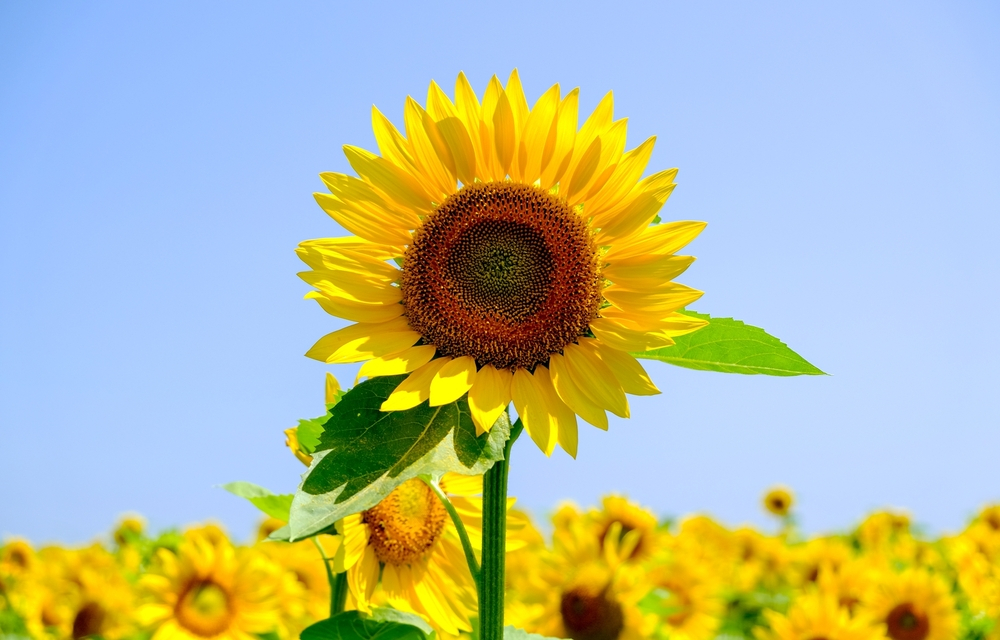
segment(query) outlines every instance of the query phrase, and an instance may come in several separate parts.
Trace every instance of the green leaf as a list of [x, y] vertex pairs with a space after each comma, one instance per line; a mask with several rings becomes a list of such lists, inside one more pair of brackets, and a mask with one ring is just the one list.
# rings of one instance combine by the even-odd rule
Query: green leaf
[[530, 633], [522, 629], [509, 625], [504, 627], [504, 640], [552, 640], [547, 637], [536, 634]]
[[482, 474], [503, 456], [503, 449], [510, 432], [510, 424], [505, 413], [489, 433], [477, 437], [466, 398], [447, 405], [432, 407], [426, 402], [406, 411], [382, 412], [379, 407], [406, 376], [388, 376], [371, 379], [355, 387], [332, 410], [313, 456], [313, 462], [293, 500], [290, 521], [293, 541], [327, 530], [343, 517], [373, 507], [399, 485], [422, 474], [437, 476], [449, 471], [470, 475]]
[[377, 619], [375, 615], [367, 616], [357, 611], [346, 611], [312, 625], [303, 630], [300, 636], [301, 640], [426, 640], [428, 634], [424, 630], [426, 623], [421, 626], [397, 621], [387, 617]]
[[248, 482], [239, 481], [222, 485], [222, 488], [233, 494], [248, 500], [261, 511], [267, 515], [288, 523], [293, 496], [289, 494], [277, 495], [262, 487]]
[[647, 351], [631, 353], [634, 357], [657, 360], [678, 366], [699, 370], [746, 374], [759, 374], [776, 376], [825, 375], [821, 370], [811, 364], [778, 339], [761, 329], [730, 318], [713, 318], [708, 315], [686, 310], [679, 313], [710, 321], [708, 325], [691, 333], [674, 338], [675, 345]]
[[377, 607], [372, 609], [368, 617], [369, 620], [377, 622], [391, 622], [413, 626], [418, 628], [428, 635], [433, 634], [433, 629], [423, 618], [416, 614], [403, 611], [389, 607]]
[[318, 445], [323, 430], [323, 426], [330, 418], [332, 409], [346, 395], [347, 391], [339, 390], [333, 402], [327, 404], [327, 412], [322, 416], [316, 418], [299, 420], [298, 427], [296, 433], [300, 447], [306, 454], [312, 454]]

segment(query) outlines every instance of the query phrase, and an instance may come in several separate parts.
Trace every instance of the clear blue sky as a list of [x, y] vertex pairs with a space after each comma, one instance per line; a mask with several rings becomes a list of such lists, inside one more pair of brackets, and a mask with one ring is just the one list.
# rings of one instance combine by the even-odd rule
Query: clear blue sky
[[[519, 68], [531, 102], [554, 82], [581, 87], [581, 106], [588, 112], [608, 89], [615, 92], [616, 116], [629, 116], [630, 146], [657, 134], [651, 169], [679, 166], [678, 187], [662, 212], [665, 219], [704, 219], [710, 226], [690, 248], [699, 259], [681, 280], [707, 292], [694, 308], [763, 326], [832, 376], [774, 380], [688, 371], [652, 362], [648, 367], [663, 395], [632, 400], [633, 419], [613, 421], [609, 434], [585, 427], [576, 462], [559, 452], [547, 460], [527, 440], [514, 448], [512, 494], [540, 515], [566, 497], [588, 505], [606, 492], [621, 491], [667, 515], [706, 510], [729, 523], [764, 522], [757, 500], [768, 484], [786, 482], [799, 493], [801, 519], [809, 532], [845, 528], [879, 506], [907, 507], [934, 532], [956, 528], [985, 501], [1000, 500], [1000, 423], [998, 419], [1000, 144], [1000, 11], [993, 2], [679, 3], [446, 3], [6, 2], [0, 5], [0, 533], [71, 542], [91, 539], [126, 511], [142, 512], [155, 528], [217, 518], [242, 538], [258, 518], [250, 507], [214, 486], [237, 478], [291, 492], [302, 469], [283, 447], [282, 429], [321, 412], [324, 366], [301, 356], [316, 338], [338, 326], [304, 295], [294, 248], [301, 239], [344, 234], [313, 202], [321, 171], [348, 171], [341, 144], [375, 147], [368, 117], [373, 103], [399, 123], [406, 94], [423, 101], [431, 78], [450, 89], [462, 69], [481, 92], [490, 76]], [[353, 380], [354, 367], [332, 368], [344, 383]]]

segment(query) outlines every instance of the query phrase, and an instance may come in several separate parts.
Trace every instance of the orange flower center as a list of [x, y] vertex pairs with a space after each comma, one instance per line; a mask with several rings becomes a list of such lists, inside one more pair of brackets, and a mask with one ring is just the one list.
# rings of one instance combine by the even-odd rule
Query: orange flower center
[[600, 254], [586, 220], [554, 195], [533, 186], [508, 182], [470, 184], [452, 195], [425, 219], [405, 254], [400, 283], [409, 325], [444, 356], [473, 356], [480, 367], [488, 363], [499, 369], [533, 368], [586, 333], [601, 304]]
[[561, 599], [560, 610], [564, 626], [569, 637], [573, 640], [616, 640], [624, 628], [624, 615], [620, 604], [609, 597], [607, 588], [596, 592], [584, 587], [577, 587], [564, 593]]
[[929, 618], [909, 603], [903, 603], [893, 608], [889, 613], [886, 619], [887, 633], [892, 640], [925, 640], [930, 632]]
[[180, 625], [194, 634], [203, 637], [208, 637], [217, 635], [228, 629], [233, 616], [229, 595], [221, 586], [210, 580], [201, 580], [191, 583], [179, 599], [176, 608], [176, 617]]
[[431, 489], [421, 480], [414, 479], [403, 483], [377, 505], [362, 513], [362, 519], [369, 527], [370, 533], [369, 542], [374, 548], [375, 554], [381, 562], [395, 565], [410, 564], [421, 558], [433, 545], [443, 530], [448, 513]]

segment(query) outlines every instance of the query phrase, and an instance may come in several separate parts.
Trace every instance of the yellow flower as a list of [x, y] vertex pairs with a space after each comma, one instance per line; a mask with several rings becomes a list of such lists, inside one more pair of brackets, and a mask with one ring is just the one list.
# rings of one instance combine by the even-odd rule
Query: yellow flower
[[830, 597], [852, 616], [858, 611], [866, 600], [875, 591], [875, 587], [883, 576], [888, 574], [888, 570], [877, 563], [873, 563], [868, 559], [860, 558], [844, 562], [834, 569], [832, 565], [822, 564], [820, 570], [817, 582], [818, 591], [826, 597]]
[[5, 575], [16, 576], [30, 572], [35, 562], [35, 552], [31, 545], [27, 541], [19, 539], [13, 539], [6, 542], [0, 549], [0, 578]]
[[705, 567], [677, 556], [673, 561], [661, 564], [651, 571], [649, 579], [654, 588], [653, 594], [662, 597], [662, 606], [670, 612], [660, 621], [660, 635], [673, 640], [710, 640], [716, 636], [724, 606], [719, 593], [719, 582]]
[[800, 585], [807, 585], [816, 583], [822, 574], [831, 573], [837, 573], [843, 565], [850, 561], [852, 557], [852, 550], [842, 538], [836, 537], [822, 537], [811, 540], [792, 550], [792, 578], [790, 582]]
[[901, 574], [887, 574], [879, 582], [879, 588], [864, 605], [859, 615], [885, 625], [885, 636], [894, 640], [953, 640], [958, 636], [959, 618], [948, 585], [939, 577], [928, 572], [911, 568]]
[[765, 495], [763, 499], [763, 503], [766, 510], [774, 515], [782, 517], [787, 516], [790, 512], [794, 502], [794, 497], [790, 490], [785, 487], [777, 486], [770, 489]]
[[255, 634], [268, 633], [279, 629], [282, 621], [281, 603], [293, 600], [298, 588], [293, 579], [265, 556], [251, 548], [235, 548], [217, 527], [207, 527], [186, 534], [176, 554], [166, 549], [159, 549], [154, 565], [140, 581], [148, 594], [148, 602], [139, 609], [137, 616], [141, 623], [154, 629], [153, 640], [201, 640], [205, 638], [220, 640], [252, 640]]
[[468, 394], [471, 415], [480, 432], [488, 430], [511, 401], [531, 437], [547, 455], [558, 444], [575, 457], [577, 446], [577, 417], [606, 430], [608, 412], [628, 418], [627, 394], [650, 395], [659, 392], [632, 353], [672, 344], [672, 337], [695, 331], [705, 322], [676, 312], [700, 297], [702, 292], [672, 282], [694, 259], [674, 254], [704, 229], [699, 221], [650, 225], [674, 187], [675, 170], [660, 171], [642, 180], [654, 138], [625, 153], [626, 119], [614, 120], [610, 92], [578, 130], [578, 89], [564, 96], [556, 84], [529, 109], [516, 70], [504, 87], [494, 76], [480, 101], [462, 73], [458, 78], [454, 102], [432, 81], [425, 109], [409, 97], [404, 108], [405, 137], [375, 108], [373, 126], [380, 155], [346, 145], [345, 156], [360, 178], [334, 173], [320, 174], [331, 193], [315, 194], [320, 207], [355, 237], [303, 241], [296, 253], [312, 269], [299, 275], [317, 290], [306, 294], [330, 314], [355, 323], [321, 338], [306, 355], [327, 363], [363, 362], [358, 377], [409, 374], [382, 405], [382, 410], [405, 410], [426, 401], [437, 407]]
[[815, 594], [800, 597], [794, 602], [786, 615], [768, 610], [765, 615], [770, 626], [767, 630], [758, 628], [755, 633], [760, 640], [878, 640], [883, 637], [882, 630], [865, 619], [851, 618], [845, 610], [840, 608], [835, 599]]
[[119, 521], [113, 533], [113, 537], [116, 544], [120, 547], [126, 546], [132, 542], [142, 534], [144, 530], [144, 522], [142, 518], [138, 516], [126, 516]]
[[[300, 595], [304, 605], [301, 609], [301, 616], [292, 616], [290, 632], [293, 637], [297, 637], [299, 631], [312, 622], [328, 617], [330, 605], [330, 592], [328, 578], [323, 560], [312, 540], [294, 543], [276, 542], [267, 542], [256, 545], [259, 551], [270, 558], [282, 569], [294, 577], [301, 587]], [[326, 557], [332, 558], [339, 547], [339, 537], [322, 535], [315, 538], [323, 546]]]
[[[601, 545], [619, 545], [629, 533], [636, 539], [625, 561], [638, 562], [653, 556], [657, 548], [657, 517], [650, 511], [630, 502], [622, 496], [613, 495], [602, 498], [602, 509], [590, 511], [589, 516], [593, 523], [595, 534]], [[608, 539], [613, 530], [618, 532], [618, 539]], [[619, 526], [613, 529], [616, 522]]]
[[[334, 558], [335, 571], [346, 571], [351, 597], [359, 610], [368, 612], [380, 578], [385, 597], [393, 606], [418, 613], [440, 632], [452, 635], [472, 629], [468, 619], [476, 612], [477, 593], [457, 531], [446, 510], [432, 490], [420, 479], [412, 479], [400, 485], [376, 506], [361, 513], [348, 516], [337, 524], [344, 541]], [[474, 496], [482, 493], [482, 476], [464, 476], [448, 473], [440, 481], [441, 489], [449, 496], [463, 522], [474, 547], [478, 550], [482, 534], [482, 499]]]

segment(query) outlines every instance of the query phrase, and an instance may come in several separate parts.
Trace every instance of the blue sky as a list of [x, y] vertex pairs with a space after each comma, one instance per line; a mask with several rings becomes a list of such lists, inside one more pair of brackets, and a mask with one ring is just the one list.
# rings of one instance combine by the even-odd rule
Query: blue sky
[[431, 78], [449, 90], [462, 69], [480, 93], [490, 76], [518, 68], [531, 102], [553, 83], [581, 88], [581, 108], [588, 113], [607, 90], [615, 92], [616, 117], [629, 116], [629, 147], [657, 134], [650, 170], [679, 166], [678, 187], [661, 213], [666, 220], [699, 219], [710, 225], [689, 250], [699, 259], [680, 281], [707, 292], [695, 309], [765, 327], [832, 376], [780, 379], [693, 372], [651, 362], [648, 368], [663, 395], [632, 400], [632, 420], [613, 420], [608, 434], [584, 426], [577, 461], [558, 452], [548, 460], [525, 440], [514, 449], [511, 489], [523, 505], [542, 515], [564, 498], [591, 505], [605, 492], [624, 492], [666, 516], [706, 510], [727, 522], [767, 524], [757, 501], [768, 485], [785, 482], [798, 492], [802, 524], [810, 531], [845, 529], [878, 506], [906, 507], [933, 532], [956, 528], [984, 502], [1000, 500], [1000, 424], [997, 401], [1000, 161], [1000, 10], [990, 2], [687, 3], [535, 3], [410, 5], [385, 3], [23, 3], [0, 4], [0, 534], [70, 542], [92, 539], [126, 511], [140, 511], [156, 528], [216, 518], [238, 536], [248, 535], [258, 515], [215, 486], [237, 478], [291, 492], [302, 468], [283, 448], [282, 429], [322, 412], [323, 375], [328, 368], [348, 384], [356, 368], [324, 366], [301, 356], [315, 339], [339, 325], [303, 296], [294, 249], [299, 240], [344, 234], [313, 202], [320, 171], [349, 171], [341, 144], [375, 148], [369, 120], [372, 103], [399, 123], [406, 94], [423, 101]]

